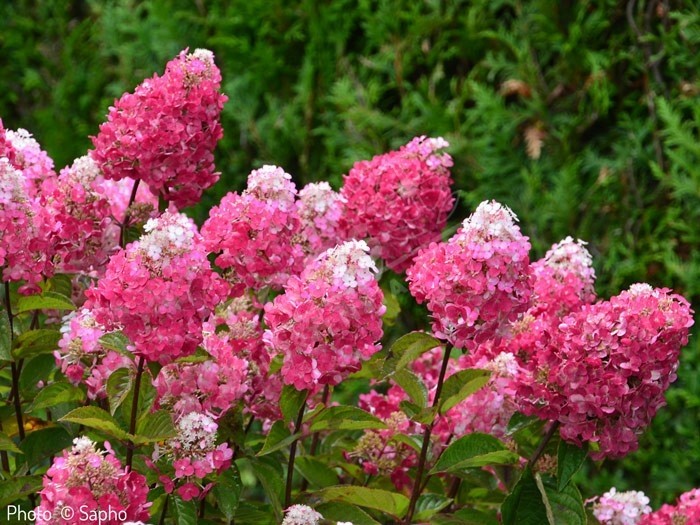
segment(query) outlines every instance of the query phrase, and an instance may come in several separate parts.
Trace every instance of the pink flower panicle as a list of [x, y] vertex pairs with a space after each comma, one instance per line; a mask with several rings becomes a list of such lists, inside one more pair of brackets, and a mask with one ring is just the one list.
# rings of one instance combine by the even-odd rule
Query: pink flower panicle
[[[180, 485], [176, 492], [185, 500], [189, 500], [199, 496], [204, 492], [200, 482], [209, 474], [215, 472], [219, 473], [230, 466], [233, 453], [226, 442], [216, 446], [218, 425], [209, 415], [197, 412], [192, 412], [180, 417], [177, 423], [177, 435], [165, 443], [163, 450], [156, 449], [154, 453], [154, 459], [158, 459], [159, 455], [165, 455], [170, 459], [175, 470], [174, 478]], [[172, 492], [174, 486], [171, 480], [166, 476], [161, 476], [161, 480], [164, 484], [167, 492]]]
[[55, 362], [73, 385], [84, 383], [87, 387], [89, 399], [106, 399], [106, 384], [110, 375], [119, 368], [134, 368], [133, 361], [120, 353], [107, 349], [100, 344], [100, 339], [105, 333], [104, 327], [97, 323], [92, 312], [86, 309], [82, 309], [75, 314], [68, 316], [66, 324], [61, 328], [62, 336], [58, 344], [59, 349], [54, 352]]
[[211, 269], [201, 238], [193, 222], [182, 214], [167, 212], [147, 223], [142, 237], [114, 255], [110, 260], [104, 276], [95, 287], [87, 291], [88, 301], [85, 305], [94, 311], [96, 319], [109, 330], [120, 329], [133, 342], [135, 353], [164, 365], [180, 357], [192, 354], [202, 341], [202, 323], [219, 303], [228, 295], [228, 287]]
[[12, 130], [5, 130], [0, 120], [0, 143], [0, 157], [6, 157], [14, 168], [22, 172], [27, 193], [32, 198], [38, 197], [41, 185], [44, 180], [55, 177], [54, 165], [53, 161], [28, 131], [24, 129]]
[[[125, 514], [128, 521], [149, 520], [148, 486], [144, 475], [123, 469], [109, 443], [105, 442], [106, 451], [97, 450], [95, 443], [86, 437], [74, 438], [72, 451], [63, 451], [62, 456], [56, 458], [44, 477], [40, 504], [37, 510], [37, 525], [47, 525], [52, 524], [73, 525], [80, 508], [92, 511], [111, 511], [106, 522], [103, 518], [99, 523], [109, 525], [121, 525], [124, 520], [117, 520], [111, 517]], [[61, 513], [61, 509], [68, 507], [76, 514]], [[98, 521], [81, 520], [89, 525], [97, 525]], [[51, 520], [44, 520], [44, 516], [52, 514]]]
[[530, 245], [515, 223], [517, 219], [510, 209], [494, 201], [485, 201], [479, 205], [474, 213], [464, 221], [461, 229], [447, 242], [433, 243], [419, 253], [412, 267], [406, 271], [411, 293], [420, 303], [426, 302], [433, 318], [433, 331], [436, 336], [447, 340], [458, 348], [474, 350], [480, 343], [503, 336], [507, 326], [528, 308], [531, 291], [531, 283], [528, 253]]
[[659, 408], [665, 404], [664, 393], [675, 379], [680, 349], [687, 343], [689, 327], [693, 325], [692, 310], [684, 298], [665, 289], [655, 289], [645, 284], [638, 284], [607, 301], [583, 306], [580, 310], [562, 318], [559, 324], [543, 329], [533, 350], [523, 354], [521, 360], [528, 373], [528, 379], [518, 383], [518, 397], [521, 403], [521, 411], [529, 415], [535, 414], [542, 419], [559, 421], [562, 439], [579, 444], [586, 441], [598, 443], [600, 450], [591, 455], [596, 459], [607, 457], [621, 457], [637, 448], [638, 435], [647, 427]]
[[240, 295], [246, 287], [257, 290], [266, 286], [280, 290], [291, 275], [298, 275], [303, 268], [305, 254], [301, 240], [301, 224], [295, 206], [296, 189], [288, 173], [276, 166], [267, 165], [250, 173], [248, 180], [248, 187], [242, 194], [230, 193], [223, 197], [220, 204], [211, 209], [209, 217], [202, 227], [202, 232], [208, 252], [217, 253], [216, 264], [229, 272], [230, 279], [234, 285], [235, 294]]
[[38, 283], [45, 277], [50, 277], [54, 272], [53, 258], [54, 250], [51, 240], [56, 227], [54, 218], [38, 199], [29, 194], [24, 174], [13, 166], [6, 157], [0, 157], [0, 267], [3, 267], [2, 280], [15, 282], [23, 280], [27, 283], [20, 288], [21, 292], [32, 293], [38, 290]]
[[659, 510], [644, 516], [638, 525], [694, 525], [700, 523], [700, 489], [694, 489], [681, 495], [678, 500], [675, 506], [665, 504]]
[[643, 517], [651, 512], [651, 508], [649, 505], [649, 499], [642, 491], [636, 491], [618, 492], [614, 487], [598, 498], [594, 498], [593, 514], [598, 521], [604, 525], [637, 525]]
[[167, 64], [164, 74], [143, 81], [132, 94], [127, 92], [110, 108], [107, 122], [103, 123], [97, 136], [92, 138], [95, 149], [91, 154], [102, 168], [106, 178], [118, 180], [128, 177], [143, 180], [155, 195], [160, 195], [180, 208], [197, 203], [203, 191], [214, 184], [219, 177], [214, 164], [214, 148], [223, 135], [220, 114], [227, 97], [220, 93], [221, 75], [213, 60], [213, 53], [204, 49], [188, 54], [185, 50]]
[[300, 390], [315, 389], [319, 385], [336, 385], [351, 373], [359, 370], [362, 361], [368, 359], [380, 349], [379, 340], [382, 335], [383, 295], [374, 275], [376, 266], [368, 254], [369, 249], [364, 241], [349, 241], [325, 252], [303, 271], [300, 277], [293, 276], [287, 283], [284, 294], [277, 296], [273, 303], [265, 304], [265, 322], [268, 327], [263, 337], [271, 352], [285, 356], [281, 373], [284, 382]]
[[344, 201], [344, 211], [339, 224], [344, 239], [366, 239], [374, 255], [381, 257], [390, 269], [400, 272], [405, 271], [420, 248], [438, 239], [454, 203], [450, 188], [452, 182], [449, 169], [452, 165], [450, 154], [437, 152], [450, 145], [443, 139], [420, 136], [413, 139], [399, 150], [376, 156], [372, 160], [356, 162], [344, 179], [340, 193]]
[[318, 525], [323, 516], [312, 508], [305, 505], [296, 504], [298, 505], [293, 505], [284, 510], [285, 516], [282, 522], [282, 525]]
[[302, 224], [302, 235], [306, 244], [306, 249], [309, 254], [309, 262], [319, 254], [336, 245], [340, 236], [338, 229], [338, 224], [342, 214], [344, 199], [339, 193], [335, 192], [327, 182], [309, 183], [299, 192], [299, 199], [297, 203], [298, 214]]

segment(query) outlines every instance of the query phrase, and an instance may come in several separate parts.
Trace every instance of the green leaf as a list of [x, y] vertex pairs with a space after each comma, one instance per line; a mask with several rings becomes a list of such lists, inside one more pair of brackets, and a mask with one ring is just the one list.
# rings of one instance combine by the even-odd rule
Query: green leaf
[[92, 406], [78, 408], [63, 416], [59, 421], [79, 424], [91, 428], [104, 432], [119, 439], [129, 439], [129, 434], [121, 428], [116, 420], [108, 413], [100, 408]]
[[416, 511], [414, 519], [419, 522], [423, 522], [429, 519], [436, 514], [450, 505], [453, 500], [452, 499], [442, 495], [431, 493], [423, 494], [418, 498], [416, 505]]
[[488, 465], [501, 465], [518, 463], [519, 455], [509, 450], [495, 437], [486, 434], [474, 433], [465, 436], [453, 442], [444, 451], [431, 471], [431, 475], [442, 472], [453, 472], [469, 468], [478, 468]]
[[295, 467], [298, 471], [312, 486], [322, 488], [339, 484], [338, 474], [331, 468], [321, 461], [311, 456], [302, 456], [296, 458]]
[[221, 511], [230, 523], [234, 518], [240, 501], [240, 496], [243, 485], [241, 479], [240, 473], [235, 463], [233, 463], [230, 468], [226, 470], [217, 478], [217, 482], [213, 490], [218, 506]]
[[111, 373], [107, 381], [106, 390], [110, 409], [110, 413], [114, 416], [117, 410], [122, 404], [129, 394], [133, 386], [133, 381], [134, 373], [132, 369], [128, 368], [120, 368]]
[[501, 508], [503, 525], [552, 525], [547, 514], [547, 509], [543, 500], [541, 493], [530, 469], [526, 468], [517, 484], [503, 502]]
[[109, 350], [112, 350], [128, 357], [133, 360], [135, 357], [133, 353], [128, 349], [132, 344], [126, 335], [119, 331], [105, 333], [99, 340], [100, 345]]
[[11, 361], [12, 359], [11, 351], [12, 339], [10, 326], [6, 311], [2, 310], [0, 313], [0, 360], [5, 361]]
[[167, 410], [158, 410], [139, 420], [136, 429], [136, 433], [134, 437], [134, 442], [138, 444], [144, 444], [158, 442], [175, 436], [176, 432], [171, 415]]
[[427, 405], [428, 399], [428, 391], [424, 383], [418, 376], [407, 369], [404, 368], [396, 371], [392, 377], [397, 384], [402, 388], [413, 402], [421, 409]]
[[198, 523], [196, 500], [184, 501], [179, 496], [172, 495], [171, 497], [174, 504], [175, 517], [177, 525], [195, 525]]
[[[137, 420], [139, 423], [141, 419], [148, 417], [155, 400], [157, 393], [153, 383], [151, 374], [148, 368], [144, 368], [139, 387], [138, 405], [137, 412]], [[124, 399], [119, 409], [123, 421], [130, 421], [133, 402], [133, 398], [135, 386], [135, 382]]]
[[22, 476], [11, 479], [0, 481], [0, 508], [4, 508], [11, 503], [17, 500], [28, 496], [41, 490], [42, 486], [42, 476], [38, 475], [34, 476]]
[[236, 524], [255, 525], [278, 525], [281, 521], [281, 515], [279, 520], [270, 505], [255, 502], [243, 501], [238, 506], [234, 519]]
[[283, 478], [283, 474], [280, 464], [268, 457], [249, 459], [253, 472], [260, 482], [267, 497], [271, 504], [278, 522], [282, 522], [282, 496], [284, 489]]
[[348, 406], [333, 406], [325, 409], [317, 416], [311, 425], [310, 431], [315, 432], [325, 430], [353, 430], [376, 429], [382, 429], [386, 428], [386, 424], [378, 418], [356, 407]]
[[71, 446], [73, 437], [67, 431], [63, 426], [57, 425], [36, 430], [29, 433], [20, 445], [21, 450], [25, 457], [25, 461], [29, 467], [37, 465], [44, 459], [56, 454], [65, 449]]
[[212, 355], [202, 348], [200, 347], [196, 349], [195, 353], [190, 355], [178, 358], [173, 362], [180, 363], [200, 363], [212, 360]]
[[559, 443], [557, 454], [557, 475], [558, 491], [564, 490], [569, 483], [571, 479], [582, 466], [587, 456], [588, 452], [587, 445], [580, 447], [562, 440]]
[[62, 336], [58, 330], [43, 329], [29, 330], [17, 337], [14, 341], [14, 347], [12, 351], [12, 355], [16, 360], [29, 358], [36, 355], [50, 353], [58, 349], [58, 342]]
[[576, 486], [572, 483], [567, 484], [563, 490], [557, 491], [555, 480], [548, 477], [544, 482], [538, 474], [536, 480], [550, 517], [550, 523], [553, 525], [585, 525], [587, 521], [586, 514], [581, 494]]
[[482, 511], [474, 509], [461, 509], [455, 512], [455, 516], [462, 520], [463, 525], [499, 525], [499, 520], [492, 514], [488, 514]]
[[291, 434], [287, 427], [287, 424], [282, 421], [276, 421], [271, 427], [261, 450], [255, 455], [259, 456], [263, 456], [281, 449], [292, 443], [300, 437], [300, 433]]
[[444, 383], [440, 403], [440, 413], [443, 414], [474, 393], [484, 386], [489, 380], [491, 372], [487, 370], [473, 369], [466, 369], [458, 372], [450, 376]]
[[423, 332], [412, 332], [397, 339], [390, 348], [384, 363], [383, 372], [385, 376], [389, 376], [396, 371], [406, 367], [425, 352], [442, 345], [438, 339]]
[[45, 292], [41, 295], [21, 296], [17, 301], [15, 314], [17, 314], [29, 311], [49, 309], [54, 310], [68, 310], [72, 311], [76, 309], [70, 298], [57, 292]]
[[316, 510], [323, 515], [325, 519], [337, 521], [348, 521], [355, 525], [379, 525], [379, 523], [367, 513], [355, 505], [339, 502], [327, 502], [316, 506]]
[[318, 491], [314, 494], [323, 501], [334, 501], [347, 503], [363, 507], [374, 509], [387, 514], [395, 518], [402, 518], [406, 513], [408, 508], [409, 502], [408, 498], [400, 494], [383, 490], [357, 486], [347, 485], [329, 487]]
[[523, 429], [537, 424], [542, 421], [536, 416], [526, 416], [519, 412], [515, 412], [509, 421], [506, 434], [508, 437]]
[[285, 422], [289, 423], [296, 420], [301, 409], [305, 403], [308, 393], [307, 389], [300, 391], [289, 385], [284, 385], [280, 398], [280, 408]]
[[50, 408], [62, 403], [73, 402], [81, 402], [85, 400], [85, 392], [81, 389], [67, 382], [57, 382], [49, 385], [40, 390], [30, 407], [28, 408], [28, 412], [33, 412], [40, 409], [46, 408]]
[[44, 293], [49, 292], [55, 292], [67, 298], [71, 297], [73, 290], [72, 276], [65, 274], [56, 274], [50, 279], [41, 284], [42, 290]]
[[11, 438], [2, 432], [0, 432], [0, 451], [9, 451], [15, 453], [20, 453], [22, 452], [12, 440]]

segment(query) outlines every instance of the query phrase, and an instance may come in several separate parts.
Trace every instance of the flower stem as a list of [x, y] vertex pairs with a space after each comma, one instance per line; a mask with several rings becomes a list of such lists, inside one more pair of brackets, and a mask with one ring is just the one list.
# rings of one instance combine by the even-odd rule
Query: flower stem
[[167, 511], [168, 503], [170, 496], [166, 495], [165, 501], [161, 512], [159, 523], [159, 525], [164, 525]]
[[[425, 468], [432, 430], [435, 424], [435, 417], [432, 422], [426, 426], [424, 433], [422, 447], [420, 455], [408, 510], [406, 516], [404, 523], [407, 525], [412, 521], [418, 499], [423, 489], [422, 480]], [[446, 373], [452, 346], [448, 344], [445, 348], [442, 365], [439, 376], [432, 407], [434, 408], [438, 406], [441, 393]]]
[[135, 201], [140, 179], [136, 179], [132, 188], [130, 198], [125, 211], [125, 216], [121, 226], [120, 237], [120, 245], [123, 249], [126, 245], [126, 230], [127, 230], [130, 217], [129, 209], [134, 202]]
[[534, 452], [527, 464], [532, 468], [541, 456], [549, 442], [559, 428], [559, 421], [554, 421]]
[[[13, 400], [19, 436], [22, 442], [25, 438], [25, 434], [19, 389], [19, 370], [16, 363], [12, 360], [11, 365], [11, 372], [12, 382], [11, 393]], [[13, 340], [14, 336], [14, 317], [12, 311], [9, 281], [4, 284], [4, 299], [10, 330], [10, 339]]]
[[[129, 431], [132, 435], [135, 433], [138, 411], [139, 394], [141, 379], [143, 374], [145, 359], [141, 356], [139, 356], [136, 376], [135, 378], [130, 420]], [[131, 469], [133, 458], [133, 452], [135, 447], [135, 443], [130, 443], [127, 449], [126, 460], [126, 465], [130, 471]]]
[[[299, 439], [295, 439], [290, 446], [290, 451], [285, 492], [285, 508], [289, 507], [291, 503], [292, 487], [295, 459], [297, 447]], [[303, 418], [306, 406], [306, 397], [301, 405], [295, 425], [294, 432], [296, 433], [300, 431], [303, 423]]]
[[[320, 439], [320, 434], [318, 431], [313, 433], [312, 440], [309, 451], [309, 456], [314, 456], [317, 450]], [[331, 393], [331, 389], [329, 385], [325, 384], [322, 396], [322, 402], [324, 406], [327, 406]], [[301, 491], [303, 492], [307, 490], [308, 486], [308, 480], [304, 479], [302, 482]]]

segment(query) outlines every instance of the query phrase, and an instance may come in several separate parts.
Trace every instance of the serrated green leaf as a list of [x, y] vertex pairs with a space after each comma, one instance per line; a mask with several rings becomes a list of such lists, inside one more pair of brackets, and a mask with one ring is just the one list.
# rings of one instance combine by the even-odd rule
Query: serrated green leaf
[[57, 274], [52, 277], [41, 284], [42, 292], [55, 292], [65, 297], [70, 298], [73, 292], [72, 276], [65, 274]]
[[423, 332], [412, 332], [397, 339], [390, 348], [384, 363], [383, 370], [384, 377], [392, 374], [396, 371], [406, 367], [425, 352], [442, 345], [438, 339]]
[[12, 341], [10, 325], [7, 316], [7, 312], [4, 310], [0, 310], [0, 360], [5, 361], [11, 361], [12, 359], [11, 351]]
[[509, 421], [506, 434], [508, 437], [519, 431], [532, 425], [539, 423], [541, 420], [536, 416], [526, 416], [519, 412], [515, 412]]
[[240, 473], [235, 463], [217, 478], [217, 482], [213, 490], [218, 507], [229, 522], [233, 520], [240, 502], [240, 496], [243, 486]]
[[430, 519], [434, 515], [441, 511], [450, 505], [453, 500], [443, 495], [430, 493], [420, 495], [417, 501], [414, 519], [419, 522], [423, 522]]
[[200, 347], [198, 347], [195, 352], [195, 353], [187, 356], [181, 357], [175, 360], [176, 363], [200, 363], [212, 360], [212, 356], [207, 351]]
[[427, 388], [423, 382], [418, 376], [407, 369], [403, 368], [395, 372], [392, 377], [395, 382], [403, 389], [416, 406], [423, 408], [427, 405], [428, 399], [428, 392]]
[[386, 424], [378, 418], [356, 407], [348, 406], [332, 406], [325, 409], [315, 418], [310, 427], [310, 432], [316, 432], [326, 430], [353, 430], [376, 429], [382, 429], [386, 428]]
[[494, 513], [488, 514], [486, 512], [474, 509], [459, 509], [454, 515], [463, 521], [463, 525], [499, 525], [499, 521]]
[[198, 519], [196, 501], [194, 500], [186, 501], [182, 500], [179, 496], [171, 495], [177, 525], [197, 525]]
[[39, 491], [42, 487], [42, 476], [37, 475], [35, 476], [22, 476], [11, 479], [0, 481], [0, 508], [4, 508], [11, 503], [17, 500]]
[[36, 430], [27, 434], [25, 438], [20, 444], [20, 448], [25, 457], [25, 461], [29, 467], [35, 466], [45, 459], [71, 446], [73, 437], [69, 434], [63, 426], [57, 425]]
[[323, 515], [325, 519], [339, 521], [348, 521], [354, 525], [379, 525], [379, 523], [366, 512], [358, 507], [347, 503], [337, 502], [327, 502], [316, 506], [316, 510]]
[[57, 330], [43, 329], [37, 329], [25, 332], [16, 338], [15, 337], [12, 353], [13, 358], [17, 360], [23, 359], [42, 354], [50, 353], [58, 349], [58, 342], [62, 336]]
[[586, 514], [582, 498], [578, 488], [573, 484], [569, 482], [563, 490], [558, 491], [556, 487], [556, 480], [549, 478], [543, 481], [539, 474], [536, 477], [536, 481], [541, 493], [550, 518], [551, 525], [585, 525], [587, 521]]
[[280, 408], [285, 422], [289, 423], [296, 420], [302, 407], [306, 402], [308, 391], [304, 390], [300, 391], [289, 385], [284, 385], [280, 398]]
[[503, 525], [552, 525], [549, 520], [546, 507], [541, 493], [530, 469], [526, 468], [517, 484], [503, 502], [501, 509]]
[[347, 485], [329, 487], [318, 491], [314, 494], [323, 501], [337, 501], [377, 510], [396, 518], [402, 518], [406, 513], [408, 508], [409, 502], [408, 498], [400, 494], [383, 490], [357, 486]]
[[15, 313], [18, 314], [29, 311], [49, 309], [54, 310], [67, 310], [72, 311], [77, 309], [69, 297], [57, 292], [49, 292], [38, 295], [26, 296], [22, 296], [17, 300]]
[[267, 497], [271, 504], [278, 522], [281, 522], [282, 512], [282, 498], [284, 487], [281, 466], [268, 457], [260, 457], [262, 458], [249, 459], [253, 472], [260, 482]]
[[158, 442], [176, 436], [176, 430], [173, 423], [171, 414], [165, 410], [158, 410], [139, 420], [136, 429], [136, 433], [133, 440], [136, 444], [144, 444]]
[[134, 360], [135, 358], [134, 354], [127, 348], [132, 345], [131, 341], [120, 331], [105, 333], [99, 340], [100, 345], [109, 350], [113, 350]]
[[282, 421], [276, 421], [272, 426], [268, 433], [262, 448], [256, 455], [259, 456], [263, 456], [281, 449], [289, 445], [300, 437], [300, 433], [291, 434], [286, 424]]
[[300, 474], [314, 487], [322, 488], [339, 484], [338, 474], [324, 463], [316, 458], [309, 456], [296, 457], [295, 467]]
[[477, 369], [466, 369], [458, 372], [452, 375], [445, 381], [442, 392], [440, 402], [440, 412], [442, 415], [488, 383], [491, 373], [490, 371]]
[[20, 453], [22, 452], [12, 440], [11, 438], [2, 432], [0, 432], [0, 451], [9, 451], [15, 453]]
[[557, 487], [559, 491], [564, 490], [572, 478], [581, 467], [586, 459], [588, 452], [587, 444], [581, 447], [568, 443], [564, 440], [560, 440], [557, 452]]
[[122, 404], [129, 394], [133, 386], [133, 382], [134, 370], [127, 368], [120, 368], [111, 373], [107, 381], [106, 389], [111, 415], [114, 416], [117, 410]]
[[85, 400], [85, 392], [81, 389], [67, 382], [57, 382], [49, 385], [40, 390], [33, 402], [27, 411], [32, 412], [41, 409], [53, 407], [61, 403], [74, 402], [81, 402]]
[[95, 406], [79, 407], [63, 416], [59, 421], [79, 424], [94, 429], [104, 432], [119, 439], [129, 439], [129, 434], [119, 426], [118, 422], [107, 412]]
[[506, 464], [513, 464], [518, 462], [519, 456], [509, 450], [497, 439], [491, 435], [476, 433], [465, 436], [451, 443], [444, 451], [431, 471], [431, 475], [442, 472], [454, 472], [470, 468], [479, 468], [487, 465]]

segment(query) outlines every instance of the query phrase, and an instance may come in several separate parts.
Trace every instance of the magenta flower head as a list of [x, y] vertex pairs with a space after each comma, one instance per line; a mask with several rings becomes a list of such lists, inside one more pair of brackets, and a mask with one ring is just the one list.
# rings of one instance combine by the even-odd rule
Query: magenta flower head
[[296, 189], [290, 175], [281, 168], [269, 164], [249, 174], [247, 189], [242, 194], [230, 193], [223, 197], [220, 204], [211, 209], [209, 218], [201, 228], [207, 250], [217, 254], [216, 263], [219, 267], [229, 271], [227, 275], [235, 286], [235, 295], [240, 295], [246, 287], [256, 290], [266, 286], [280, 290], [290, 275], [297, 275], [302, 271], [305, 256], [301, 236], [301, 225], [295, 205]]
[[264, 339], [270, 351], [285, 356], [281, 372], [284, 382], [300, 390], [306, 389], [313, 390], [319, 385], [336, 385], [351, 373], [360, 369], [362, 361], [368, 359], [380, 349], [379, 340], [382, 335], [383, 295], [375, 277], [376, 267], [368, 253], [369, 249], [364, 241], [349, 241], [325, 252], [304, 270], [300, 277], [291, 277], [285, 287], [285, 293], [276, 297], [274, 301], [265, 305], [265, 322], [268, 327]]
[[639, 521], [639, 525], [692, 525], [700, 522], [700, 489], [694, 489], [681, 495], [678, 499], [676, 505], [671, 505], [665, 504], [657, 511], [650, 514], [646, 515]]
[[[90, 525], [121, 525], [125, 520], [144, 521], [149, 519], [149, 508], [151, 503], [147, 501], [148, 489], [146, 478], [141, 474], [123, 469], [119, 460], [115, 455], [108, 442], [105, 442], [106, 451], [99, 451], [93, 441], [86, 437], [75, 438], [72, 450], [63, 452], [62, 456], [55, 459], [44, 477], [40, 504], [37, 510], [37, 525], [71, 525], [78, 522]], [[81, 508], [83, 511], [82, 520], [78, 521]], [[97, 516], [93, 521], [87, 516]], [[49, 520], [45, 520], [46, 516], [54, 516]]]
[[560, 432], [563, 439], [578, 444], [586, 441], [597, 443], [599, 450], [591, 455], [596, 459], [607, 457], [621, 457], [637, 449], [638, 436], [649, 424], [659, 408], [665, 404], [664, 393], [675, 379], [680, 350], [687, 343], [689, 328], [693, 324], [692, 311], [684, 298], [665, 289], [655, 289], [645, 284], [635, 284], [628, 290], [606, 301], [583, 307], [546, 329], [535, 348], [522, 355], [524, 365], [530, 372], [530, 378], [519, 385], [517, 398], [524, 413], [560, 423]]
[[427, 138], [423, 136], [415, 138], [397, 151], [377, 156], [370, 160], [357, 162], [345, 177], [340, 193], [344, 200], [344, 212], [339, 225], [345, 239], [366, 239], [374, 255], [382, 258], [390, 269], [399, 272], [405, 271], [420, 248], [439, 239], [454, 202], [450, 189], [452, 158], [446, 153], [437, 152], [450, 145], [443, 138]]
[[517, 218], [510, 209], [494, 201], [485, 201], [480, 204], [472, 215], [463, 222], [462, 228], [447, 242], [433, 243], [420, 252], [406, 273], [412, 295], [421, 303], [425, 302], [433, 317], [433, 331], [436, 336], [447, 340], [457, 347], [471, 350], [482, 342], [502, 335], [508, 325], [528, 308], [531, 291], [530, 271], [528, 254], [530, 247], [527, 237], [522, 235], [516, 223]]
[[180, 357], [192, 354], [202, 341], [202, 323], [214, 309], [228, 294], [228, 286], [211, 269], [203, 243], [194, 223], [183, 214], [166, 212], [160, 218], [148, 220], [145, 227], [146, 234], [111, 257], [103, 277], [96, 286], [86, 292], [89, 300], [86, 306], [93, 310], [96, 320], [108, 330], [122, 330], [133, 343], [135, 353], [149, 360], [166, 364]]
[[2, 276], [3, 281], [26, 281], [20, 289], [21, 292], [32, 293], [39, 290], [38, 283], [45, 277], [50, 277], [54, 272], [52, 235], [57, 226], [53, 217], [38, 199], [29, 194], [27, 181], [22, 171], [15, 168], [6, 157], [0, 157], [0, 267], [3, 267]]
[[197, 49], [192, 53], [182, 52], [167, 64], [164, 74], [143, 81], [133, 93], [126, 93], [110, 108], [107, 121], [101, 125], [98, 135], [91, 138], [95, 147], [92, 155], [104, 172], [106, 178], [118, 180], [127, 177], [144, 181], [154, 193], [173, 203], [179, 208], [194, 204], [199, 200], [203, 191], [214, 184], [219, 177], [214, 164], [214, 148], [223, 135], [220, 114], [227, 97], [220, 93], [221, 76], [210, 50]]

